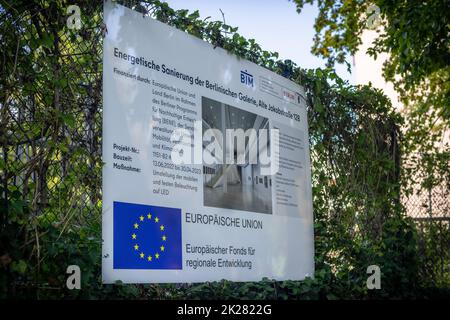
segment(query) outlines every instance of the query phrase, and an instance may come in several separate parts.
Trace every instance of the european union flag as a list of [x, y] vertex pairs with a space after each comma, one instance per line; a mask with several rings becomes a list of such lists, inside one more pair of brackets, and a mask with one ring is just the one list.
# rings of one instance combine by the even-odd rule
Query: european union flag
[[119, 202], [114, 202], [113, 208], [114, 224], [114, 264], [114, 269], [182, 269], [181, 226], [181, 209], [154, 206]]

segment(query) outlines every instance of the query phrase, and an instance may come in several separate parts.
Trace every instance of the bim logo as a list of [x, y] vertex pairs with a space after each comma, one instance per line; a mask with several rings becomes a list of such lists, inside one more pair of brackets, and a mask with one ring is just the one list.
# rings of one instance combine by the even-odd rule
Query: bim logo
[[246, 85], [250, 87], [253, 87], [254, 85], [254, 80], [252, 75], [247, 72], [247, 70], [243, 71], [241, 69], [240, 75], [241, 83]]

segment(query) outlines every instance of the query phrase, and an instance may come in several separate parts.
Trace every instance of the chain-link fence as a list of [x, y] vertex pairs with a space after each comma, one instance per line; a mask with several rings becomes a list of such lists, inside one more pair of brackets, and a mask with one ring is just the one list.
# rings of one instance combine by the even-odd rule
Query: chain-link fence
[[418, 221], [425, 220], [446, 221], [450, 221], [450, 191], [448, 182], [442, 181], [440, 184], [431, 188], [424, 188], [417, 186], [409, 197], [405, 197], [404, 204], [407, 214]]
[[407, 215], [413, 218], [417, 226], [419, 238], [419, 251], [423, 258], [423, 263], [420, 269], [423, 278], [431, 279], [434, 284], [441, 285], [446, 282], [450, 281], [449, 272], [450, 274], [450, 238], [449, 234], [450, 226], [450, 213], [449, 209], [450, 203], [450, 191], [449, 182], [445, 181], [441, 181], [438, 185], [426, 188], [420, 185], [420, 178], [415, 186], [413, 186], [411, 194], [407, 197], [403, 197], [403, 204]]
[[[68, 250], [80, 250], [74, 245], [70, 248], [70, 241], [59, 239], [66, 233], [80, 233], [81, 240], [88, 242], [89, 236], [100, 232], [101, 212], [101, 168], [102, 46], [101, 3], [82, 4], [84, 17], [82, 29], [71, 29], [68, 23], [68, 7], [52, 1], [18, 1], [13, 4], [3, 1], [0, 5], [0, 44], [1, 48], [0, 131], [2, 156], [0, 162], [2, 181], [1, 191], [2, 265], [8, 271], [2, 276], [9, 277], [15, 272], [20, 274], [9, 288], [10, 292], [28, 290], [31, 286], [50, 291], [58, 281], [55, 276], [66, 267], [72, 253], [63, 251], [66, 245]], [[54, 269], [55, 278], [41, 275], [51, 273]], [[97, 240], [93, 246], [99, 248], [101, 243]]]

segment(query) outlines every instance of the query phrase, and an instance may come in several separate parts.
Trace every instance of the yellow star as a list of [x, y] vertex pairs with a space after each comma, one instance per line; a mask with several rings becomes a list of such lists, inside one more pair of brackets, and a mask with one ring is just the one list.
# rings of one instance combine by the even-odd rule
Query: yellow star
[[140, 221], [144, 221], [144, 217], [141, 215], [140, 217]]
[[164, 225], [161, 225], [160, 228], [161, 231], [165, 230], [164, 229]]
[[157, 252], [155, 255], [156, 259], [159, 259], [159, 254]]
[[136, 229], [140, 228], [139, 227], [139, 226], [136, 222], [134, 225], [135, 230]]
[[132, 234], [132, 239], [136, 239], [136, 237], [137, 237], [135, 233]]
[[139, 249], [139, 245], [135, 244], [134, 249], [137, 251]]
[[165, 247], [163, 246], [161, 246], [160, 249], [162, 251], [164, 251]]
[[147, 258], [148, 261], [152, 261], [152, 257], [150, 254]]
[[140, 258], [143, 259], [144, 258], [144, 254], [142, 251], [140, 254]]
[[166, 236], [164, 234], [162, 237], [162, 241], [166, 241]]
[[151, 220], [152, 216], [151, 214], [147, 214], [147, 218]]
[[155, 223], [158, 223], [159, 222], [159, 218], [157, 216], [155, 219]]

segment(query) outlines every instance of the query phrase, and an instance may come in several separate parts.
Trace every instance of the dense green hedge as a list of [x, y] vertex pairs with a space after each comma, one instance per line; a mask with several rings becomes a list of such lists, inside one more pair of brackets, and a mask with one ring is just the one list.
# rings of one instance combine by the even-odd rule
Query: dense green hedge
[[[331, 70], [304, 70], [288, 60], [280, 61], [276, 53], [263, 50], [254, 40], [241, 37], [234, 28], [222, 22], [201, 19], [198, 12], [176, 11], [160, 1], [125, 2], [133, 8], [282, 75], [305, 87], [307, 95], [312, 168], [315, 233], [315, 253], [316, 271], [314, 279], [278, 282], [266, 279], [259, 282], [237, 283], [226, 281], [201, 284], [157, 285], [101, 285], [101, 278], [101, 50], [102, 42], [101, 5], [79, 1], [16, 0], [13, 4], [0, 0], [0, 17], [2, 56], [0, 94], [2, 109], [1, 145], [3, 157], [0, 161], [2, 183], [0, 188], [2, 217], [0, 251], [0, 298], [59, 298], [218, 299], [277, 299], [406, 298], [448, 295], [448, 271], [431, 279], [423, 270], [424, 256], [420, 249], [416, 225], [404, 215], [400, 201], [401, 139], [399, 128], [403, 122], [402, 117], [394, 111], [389, 100], [378, 90], [365, 86], [352, 86], [342, 80]], [[83, 27], [81, 31], [69, 31], [66, 26], [66, 6], [78, 3], [82, 11]], [[82, 271], [82, 290], [65, 290], [66, 267], [70, 264], [78, 264]], [[366, 268], [374, 264], [379, 265], [382, 273], [381, 290], [368, 290], [366, 286]], [[433, 244], [426, 246], [427, 262], [433, 264], [436, 254]], [[448, 227], [435, 231], [448, 237]]]

